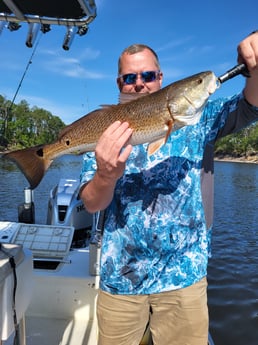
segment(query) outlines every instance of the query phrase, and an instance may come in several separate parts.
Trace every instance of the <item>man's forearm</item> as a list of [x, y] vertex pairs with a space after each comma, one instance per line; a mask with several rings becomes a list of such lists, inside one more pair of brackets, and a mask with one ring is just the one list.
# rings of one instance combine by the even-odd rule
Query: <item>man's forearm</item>
[[88, 212], [93, 213], [105, 209], [109, 205], [112, 200], [116, 183], [116, 181], [109, 179], [108, 180], [104, 179], [99, 176], [97, 171], [92, 180], [87, 183], [80, 191], [80, 196]]

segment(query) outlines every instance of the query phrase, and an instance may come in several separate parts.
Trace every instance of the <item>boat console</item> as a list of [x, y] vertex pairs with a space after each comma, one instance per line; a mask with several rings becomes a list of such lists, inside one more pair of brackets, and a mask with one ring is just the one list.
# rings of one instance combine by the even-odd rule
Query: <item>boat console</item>
[[74, 232], [74, 228], [70, 226], [52, 226], [37, 224], [27, 224], [11, 222], [0, 222], [0, 243], [12, 243], [28, 249], [33, 253], [34, 268], [56, 269], [59, 263], [65, 262], [70, 249]]
[[[95, 306], [99, 278], [90, 274], [90, 267], [89, 248], [71, 248], [72, 240], [74, 236], [74, 227], [70, 226], [16, 223], [17, 222], [0, 222], [0, 241], [3, 246], [13, 246], [23, 251], [31, 253], [30, 260], [30, 267], [27, 259], [21, 267], [17, 280], [20, 286], [17, 297], [22, 296], [23, 304], [18, 311], [18, 317], [25, 313], [26, 325], [26, 333], [31, 335], [22, 345], [34, 345], [39, 339], [43, 339], [46, 331], [51, 344], [67, 344], [68, 340], [70, 345], [85, 345], [85, 334], [92, 339], [88, 344], [96, 344], [96, 329]], [[6, 277], [0, 288], [2, 299], [9, 302], [1, 303], [3, 309], [0, 313], [0, 322], [2, 316], [2, 339], [8, 338], [14, 329], [12, 320], [12, 313], [8, 313], [8, 320], [6, 320], [6, 311], [12, 304], [11, 278]]]
[[0, 342], [9, 338], [12, 333], [16, 332], [18, 338], [20, 334], [25, 332], [20, 329], [19, 323], [24, 319], [25, 313], [31, 300], [33, 290], [32, 267], [32, 256], [30, 251], [17, 244], [2, 243], [0, 242]]

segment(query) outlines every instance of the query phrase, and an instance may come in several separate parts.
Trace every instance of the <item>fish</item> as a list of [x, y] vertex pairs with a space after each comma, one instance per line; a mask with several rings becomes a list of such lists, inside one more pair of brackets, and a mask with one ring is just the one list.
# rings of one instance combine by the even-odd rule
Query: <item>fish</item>
[[116, 121], [128, 122], [133, 131], [128, 143], [134, 145], [148, 143], [148, 155], [154, 154], [161, 146], [165, 144], [170, 133], [187, 125], [194, 125], [199, 121], [202, 111], [210, 96], [217, 88], [217, 79], [212, 71], [205, 71], [177, 81], [166, 86], [155, 92], [131, 100], [128, 93], [129, 100], [115, 105], [104, 106], [85, 115], [64, 128], [60, 133], [57, 140], [49, 144], [45, 144], [6, 153], [3, 157], [14, 161], [29, 182], [31, 189], [35, 189], [40, 183], [51, 164], [56, 158], [66, 154], [82, 154], [86, 152], [94, 151], [97, 143], [100, 137], [107, 127]]

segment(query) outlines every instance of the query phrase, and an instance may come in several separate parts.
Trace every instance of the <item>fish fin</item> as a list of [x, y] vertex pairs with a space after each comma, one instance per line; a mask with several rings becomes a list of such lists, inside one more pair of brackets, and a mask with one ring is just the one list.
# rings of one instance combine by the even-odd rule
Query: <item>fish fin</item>
[[138, 99], [149, 94], [148, 92], [144, 93], [138, 93], [140, 92], [134, 93], [128, 93], [120, 92], [119, 97], [119, 103], [122, 104]]
[[172, 131], [174, 126], [174, 122], [175, 121], [171, 120], [167, 122], [168, 129], [165, 137], [158, 140], [149, 144], [148, 146], [148, 150], [147, 151], [149, 156], [154, 154], [156, 152], [167, 142], [168, 138]]
[[160, 147], [164, 145], [165, 143], [165, 138], [163, 138], [158, 140], [154, 142], [153, 142], [148, 145], [148, 151], [147, 149], [148, 155], [148, 156], [152, 155], [160, 149]]
[[102, 104], [100, 105], [101, 109], [104, 109], [111, 108], [117, 105], [113, 104]]
[[73, 123], [70, 124], [61, 129], [58, 134], [58, 139], [59, 139], [67, 133], [72, 127]]
[[175, 124], [174, 120], [170, 120], [167, 122], [168, 130], [166, 134], [165, 140], [165, 144], [166, 143], [170, 134], [171, 134], [174, 128], [174, 124]]
[[46, 171], [52, 163], [52, 160], [45, 159], [43, 152], [44, 145], [37, 146], [20, 150], [14, 151], [4, 154], [4, 157], [10, 159], [15, 162], [22, 172], [30, 184], [30, 189], [34, 189], [38, 186], [42, 179]]

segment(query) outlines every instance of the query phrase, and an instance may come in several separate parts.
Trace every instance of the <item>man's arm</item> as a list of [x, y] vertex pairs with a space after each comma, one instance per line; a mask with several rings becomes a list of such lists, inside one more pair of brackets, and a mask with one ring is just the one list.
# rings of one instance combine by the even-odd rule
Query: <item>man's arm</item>
[[246, 84], [243, 92], [246, 99], [251, 105], [258, 107], [258, 30], [250, 35], [241, 42], [238, 47], [238, 63], [245, 63], [250, 73], [250, 78], [246, 78]]

